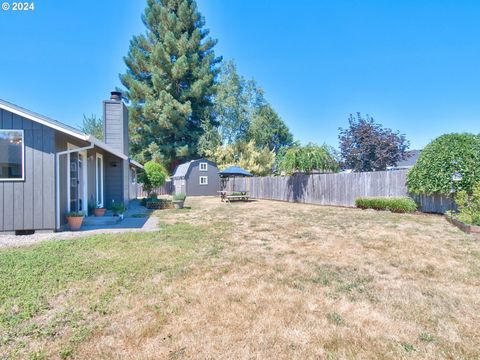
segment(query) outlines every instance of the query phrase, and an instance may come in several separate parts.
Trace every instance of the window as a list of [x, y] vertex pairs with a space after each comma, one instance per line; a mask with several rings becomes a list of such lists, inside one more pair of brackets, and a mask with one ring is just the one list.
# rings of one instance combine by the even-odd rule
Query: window
[[0, 180], [7, 181], [24, 180], [24, 130], [14, 130], [0, 129]]
[[202, 185], [208, 185], [208, 177], [206, 176], [200, 176], [199, 179], [199, 184]]
[[199, 164], [199, 167], [200, 171], [208, 171], [208, 163], [204, 162], [203, 162]]

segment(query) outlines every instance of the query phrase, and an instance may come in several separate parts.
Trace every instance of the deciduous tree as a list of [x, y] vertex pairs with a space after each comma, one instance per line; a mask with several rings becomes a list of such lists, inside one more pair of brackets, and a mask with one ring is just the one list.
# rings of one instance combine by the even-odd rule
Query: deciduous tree
[[253, 115], [265, 102], [262, 89], [258, 87], [254, 80], [247, 80], [242, 76], [237, 73], [236, 65], [232, 59], [223, 64], [219, 78], [215, 100], [215, 113], [219, 124], [219, 128], [223, 144], [231, 144], [240, 141], [246, 141], [248, 131]]
[[254, 115], [248, 130], [248, 140], [253, 140], [258, 147], [267, 147], [272, 150], [277, 154], [282, 147], [292, 146], [293, 142], [293, 136], [290, 132], [287, 126], [272, 107], [268, 104], [265, 104], [255, 111]]
[[93, 114], [89, 117], [83, 115], [83, 120], [82, 124], [81, 129], [84, 133], [92, 135], [96, 138], [100, 140], [104, 140], [103, 127], [103, 121], [101, 118], [97, 118], [97, 116]]
[[339, 167], [333, 150], [330, 146], [326, 145], [319, 146], [312, 143], [310, 143], [305, 146], [294, 146], [287, 149], [283, 155], [282, 161], [279, 163], [280, 170], [290, 175], [297, 172], [300, 172], [309, 174], [315, 171], [323, 173], [337, 172]]
[[386, 170], [387, 166], [393, 166], [405, 158], [406, 153], [409, 143], [406, 139], [405, 135], [387, 128], [375, 122], [373, 118], [367, 115], [364, 119], [359, 112], [356, 118], [350, 114], [349, 123], [349, 127], [345, 129], [341, 128], [339, 136], [341, 156], [345, 167], [357, 172], [364, 171], [375, 171]]
[[253, 141], [247, 142], [240, 141], [235, 143], [218, 147], [211, 158], [216, 162], [219, 168], [223, 169], [232, 166], [240, 166], [253, 174], [259, 176], [265, 176], [271, 174], [273, 166], [275, 162], [275, 153], [267, 148], [258, 148]]

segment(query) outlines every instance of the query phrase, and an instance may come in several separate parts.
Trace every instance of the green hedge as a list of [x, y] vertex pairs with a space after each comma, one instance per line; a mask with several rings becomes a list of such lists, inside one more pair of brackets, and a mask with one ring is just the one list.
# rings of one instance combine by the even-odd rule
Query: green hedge
[[[413, 194], [430, 194], [437, 193], [449, 195], [453, 186], [455, 191], [465, 190], [469, 195], [473, 190], [474, 183], [480, 182], [480, 135], [464, 133], [453, 133], [443, 135], [437, 138], [425, 147], [415, 165], [409, 172], [407, 176], [407, 183], [408, 191]], [[459, 172], [462, 176], [462, 180], [457, 182], [452, 182], [452, 176], [455, 172]]]
[[387, 210], [398, 213], [411, 213], [417, 211], [417, 205], [412, 199], [407, 197], [388, 198], [376, 197], [368, 198], [357, 198], [355, 203], [358, 208], [364, 209]]

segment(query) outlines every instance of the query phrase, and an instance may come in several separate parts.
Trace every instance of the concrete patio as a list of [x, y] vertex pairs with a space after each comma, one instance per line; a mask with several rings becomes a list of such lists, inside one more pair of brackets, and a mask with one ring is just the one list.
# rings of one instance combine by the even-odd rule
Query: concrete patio
[[[153, 212], [140, 205], [140, 201], [136, 200], [130, 203], [129, 208], [124, 214], [124, 219], [116, 223], [109, 223], [108, 218], [114, 216], [97, 217], [99, 218], [91, 217], [85, 218], [90, 220], [100, 219], [99, 224], [84, 226], [78, 231], [48, 232], [37, 232], [31, 235], [18, 235], [10, 234], [0, 235], [0, 248], [14, 247], [31, 245], [46, 240], [57, 239], [61, 240], [98, 234], [120, 233], [129, 232], [146, 232], [159, 230], [158, 224], [159, 218], [153, 214]], [[102, 217], [107, 220], [102, 224]]]

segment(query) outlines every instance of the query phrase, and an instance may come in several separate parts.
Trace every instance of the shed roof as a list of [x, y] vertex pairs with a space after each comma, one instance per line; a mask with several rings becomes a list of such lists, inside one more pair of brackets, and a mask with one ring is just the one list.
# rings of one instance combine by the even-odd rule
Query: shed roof
[[195, 163], [205, 162], [210, 164], [212, 166], [217, 167], [216, 163], [207, 159], [203, 158], [199, 158], [201, 159], [192, 160], [181, 164], [176, 167], [171, 178], [176, 178], [187, 177], [190, 170], [191, 166]]
[[253, 175], [244, 169], [240, 167], [236, 166], [231, 166], [219, 172], [220, 177], [239, 176], [252, 177]]
[[177, 166], [172, 176], [172, 178], [181, 177], [185, 177], [193, 160], [192, 161], [185, 163], [183, 163]]

